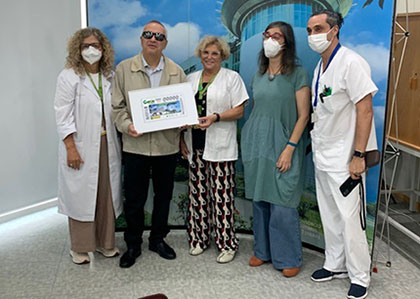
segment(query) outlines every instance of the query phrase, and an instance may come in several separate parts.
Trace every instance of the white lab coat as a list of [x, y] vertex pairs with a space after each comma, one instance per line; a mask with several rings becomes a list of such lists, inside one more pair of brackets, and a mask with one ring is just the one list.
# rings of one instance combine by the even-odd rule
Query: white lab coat
[[[58, 211], [78, 221], [94, 221], [95, 217], [98, 179], [102, 113], [101, 101], [88, 76], [78, 76], [73, 69], [65, 69], [58, 75], [54, 107], [56, 115], [57, 130], [59, 137], [58, 198]], [[113, 205], [116, 218], [122, 212], [121, 192], [121, 151], [115, 128], [110, 118], [111, 108], [111, 80], [103, 77], [102, 79], [104, 100], [105, 117], [107, 132], [108, 154]], [[67, 166], [67, 151], [63, 139], [72, 133], [79, 154], [84, 162], [78, 171]]]
[[[206, 115], [208, 116], [214, 113], [222, 113], [233, 108], [241, 105], [246, 102], [249, 98], [244, 82], [237, 72], [225, 68], [221, 68], [207, 91], [207, 96]], [[213, 123], [206, 131], [206, 137], [203, 158], [204, 160], [213, 162], [224, 161], [234, 161], [238, 159], [237, 128], [237, 121], [222, 121], [217, 123]], [[193, 92], [196, 95], [200, 79], [202, 74], [202, 70], [188, 75], [187, 80], [192, 84]], [[191, 129], [188, 129], [184, 136], [187, 147], [190, 153], [188, 157], [189, 161], [192, 162], [192, 134]]]

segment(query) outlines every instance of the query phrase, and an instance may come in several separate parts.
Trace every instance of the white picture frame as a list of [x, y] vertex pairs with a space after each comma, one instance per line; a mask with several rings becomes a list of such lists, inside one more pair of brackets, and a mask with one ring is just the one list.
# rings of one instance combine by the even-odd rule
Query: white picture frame
[[142, 89], [130, 91], [128, 93], [131, 112], [134, 127], [137, 132], [141, 133], [145, 133], [181, 127], [185, 125], [194, 125], [198, 124], [198, 117], [196, 105], [191, 84], [187, 82], [152, 88]]

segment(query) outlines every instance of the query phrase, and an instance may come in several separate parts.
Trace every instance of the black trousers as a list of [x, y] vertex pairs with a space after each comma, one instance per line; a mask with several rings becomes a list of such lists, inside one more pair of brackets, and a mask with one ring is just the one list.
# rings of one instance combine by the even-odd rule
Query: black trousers
[[164, 239], [169, 232], [168, 224], [169, 208], [174, 186], [174, 176], [176, 164], [176, 154], [160, 156], [148, 156], [123, 152], [124, 166], [124, 180], [125, 198], [124, 209], [127, 225], [127, 229], [124, 234], [124, 239], [128, 248], [140, 248], [142, 241], [142, 236], [144, 229], [144, 207], [148, 196], [148, 192], [150, 177], [152, 179], [154, 194], [153, 201], [152, 224], [149, 243], [155, 243]]

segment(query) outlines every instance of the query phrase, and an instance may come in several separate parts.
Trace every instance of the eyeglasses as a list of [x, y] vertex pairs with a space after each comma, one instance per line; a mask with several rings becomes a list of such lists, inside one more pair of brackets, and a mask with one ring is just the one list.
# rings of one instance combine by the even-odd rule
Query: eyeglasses
[[221, 53], [216, 51], [212, 51], [212, 52], [205, 50], [201, 52], [201, 55], [204, 56], [209, 57], [209, 56], [217, 58], [217, 57], [221, 56]]
[[81, 47], [82, 50], [87, 49], [91, 46], [99, 50], [101, 49], [101, 44], [99, 43], [83, 43], [82, 42]]
[[282, 33], [276, 32], [272, 34], [271, 34], [268, 32], [263, 32], [262, 34], [264, 39], [267, 39], [271, 37], [271, 38], [275, 40], [279, 40], [281, 37], [285, 37], [284, 36]]
[[162, 41], [166, 40], [166, 38], [165, 34], [161, 33], [154, 32], [148, 31], [143, 31], [142, 36], [142, 37], [146, 39], [150, 39], [154, 36], [156, 40], [161, 42]]

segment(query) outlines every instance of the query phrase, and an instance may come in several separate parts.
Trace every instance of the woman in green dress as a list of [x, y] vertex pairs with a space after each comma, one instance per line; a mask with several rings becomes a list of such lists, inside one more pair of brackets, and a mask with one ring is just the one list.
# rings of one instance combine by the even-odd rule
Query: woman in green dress
[[242, 157], [245, 173], [245, 196], [253, 200], [254, 255], [248, 263], [252, 266], [258, 266], [266, 262], [271, 261], [276, 269], [282, 270], [284, 276], [289, 277], [297, 275], [302, 262], [302, 252], [299, 221], [297, 209], [302, 192], [303, 176], [304, 141], [302, 137], [309, 118], [310, 104], [310, 91], [307, 73], [301, 66], [296, 65], [296, 54], [293, 30], [289, 24], [282, 22], [272, 22], [263, 33], [263, 48], [259, 55], [259, 69], [252, 80], [251, 87], [253, 95], [253, 110], [242, 131]]

